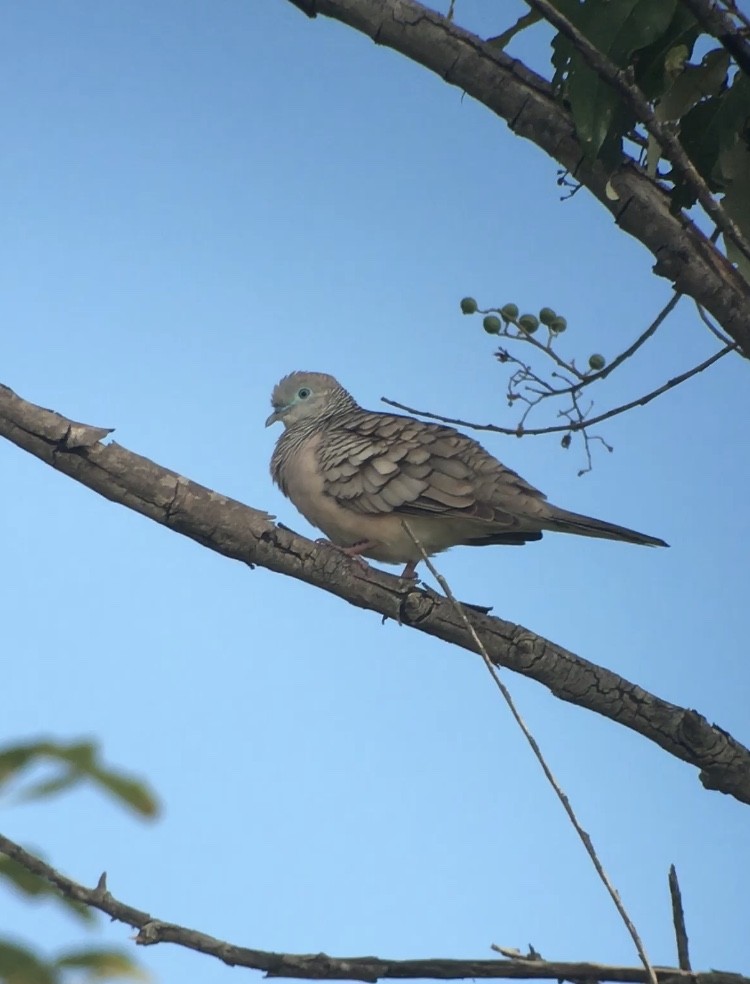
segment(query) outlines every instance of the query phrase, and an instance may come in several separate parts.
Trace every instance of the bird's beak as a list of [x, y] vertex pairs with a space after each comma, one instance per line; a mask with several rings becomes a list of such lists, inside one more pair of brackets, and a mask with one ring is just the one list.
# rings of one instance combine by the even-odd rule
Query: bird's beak
[[274, 412], [266, 419], [265, 423], [265, 427], [268, 427], [273, 424], [282, 420], [281, 412], [274, 410]]

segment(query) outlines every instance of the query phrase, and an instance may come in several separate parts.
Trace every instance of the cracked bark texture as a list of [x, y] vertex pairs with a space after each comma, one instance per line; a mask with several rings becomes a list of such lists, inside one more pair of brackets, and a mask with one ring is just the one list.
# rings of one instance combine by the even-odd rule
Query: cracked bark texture
[[750, 359], [750, 285], [685, 214], [671, 215], [669, 198], [657, 183], [631, 163], [625, 163], [612, 174], [599, 163], [585, 161], [569, 112], [553, 98], [549, 83], [522, 63], [486, 45], [483, 40], [414, 0], [287, 0], [311, 17], [322, 15], [341, 21], [370, 37], [377, 44], [388, 46], [432, 71], [449, 84], [457, 86], [506, 121], [513, 132], [537, 145], [570, 172], [608, 209], [618, 226], [649, 249], [655, 258], [654, 273], [671, 281], [675, 289], [692, 297], [715, 317], [746, 357]]
[[[229, 558], [291, 576], [402, 624], [476, 653], [471, 636], [450, 601], [377, 569], [363, 567], [331, 547], [318, 545], [273, 522], [273, 517], [193, 482], [113, 442], [106, 445], [101, 443], [111, 430], [83, 425], [23, 400], [5, 386], [0, 386], [0, 435], [83, 485]], [[750, 751], [721, 728], [709, 724], [697, 711], [682, 708], [659, 698], [613, 672], [588, 661], [521, 626], [467, 607], [466, 613], [493, 662], [544, 684], [556, 697], [595, 712], [646, 737], [667, 752], [699, 769], [703, 787], [727, 793], [750, 804]]]

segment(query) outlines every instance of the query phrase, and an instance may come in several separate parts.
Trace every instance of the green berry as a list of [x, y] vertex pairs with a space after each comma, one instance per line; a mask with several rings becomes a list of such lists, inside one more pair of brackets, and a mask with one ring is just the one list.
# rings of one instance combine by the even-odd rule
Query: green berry
[[533, 314], [523, 314], [518, 320], [518, 327], [524, 332], [530, 334], [534, 333], [539, 328], [539, 321]]
[[564, 332], [567, 327], [567, 322], [565, 318], [557, 315], [549, 324], [548, 326], [551, 332], [558, 334]]
[[460, 303], [460, 307], [463, 314], [468, 315], [476, 313], [478, 306], [476, 300], [472, 297], [464, 297]]
[[543, 307], [539, 313], [539, 319], [542, 324], [549, 326], [557, 317], [556, 312], [552, 309], [548, 307]]
[[483, 327], [486, 332], [492, 334], [496, 334], [500, 333], [502, 326], [500, 319], [492, 315], [484, 316], [483, 323]]
[[599, 371], [603, 370], [606, 364], [605, 358], [600, 354], [592, 354], [589, 359], [589, 368], [594, 371]]
[[518, 317], [519, 311], [518, 306], [512, 303], [508, 303], [501, 308], [501, 316], [507, 321], [513, 321]]

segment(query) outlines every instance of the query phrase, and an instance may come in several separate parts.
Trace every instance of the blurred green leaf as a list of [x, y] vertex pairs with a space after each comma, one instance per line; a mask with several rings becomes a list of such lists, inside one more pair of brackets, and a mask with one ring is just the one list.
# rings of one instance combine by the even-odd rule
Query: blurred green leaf
[[[0, 853], [0, 876], [10, 883], [16, 891], [26, 896], [37, 899], [44, 898], [51, 898], [86, 923], [93, 923], [96, 918], [94, 911], [83, 903], [64, 896], [48, 882], [41, 877], [29, 871], [17, 862]], [[39, 857], [39, 851], [33, 852]]]
[[32, 783], [18, 794], [18, 798], [26, 801], [41, 798], [66, 790], [86, 779], [91, 781], [142, 816], [153, 817], [158, 814], [158, 803], [154, 795], [146, 784], [118, 770], [106, 767], [99, 759], [98, 746], [92, 742], [57, 743], [50, 741], [39, 741], [9, 747], [0, 751], [0, 785], [13, 779], [18, 781], [23, 770], [45, 764], [58, 769], [57, 773], [49, 777]]
[[153, 818], [158, 814], [159, 808], [158, 802], [146, 784], [119, 772], [98, 767], [90, 769], [90, 777], [141, 815]]
[[0, 980], [5, 984], [60, 984], [59, 974], [54, 966], [40, 959], [30, 950], [6, 939], [0, 939]]
[[123, 952], [109, 949], [87, 949], [70, 952], [55, 961], [55, 966], [63, 970], [73, 969], [84, 972], [77, 975], [76, 980], [84, 984], [119, 979], [127, 979], [144, 982], [152, 978]]
[[25, 787], [18, 797], [22, 801], [26, 802], [47, 797], [63, 791], [79, 782], [81, 777], [80, 773], [69, 771], [60, 776], [33, 784]]

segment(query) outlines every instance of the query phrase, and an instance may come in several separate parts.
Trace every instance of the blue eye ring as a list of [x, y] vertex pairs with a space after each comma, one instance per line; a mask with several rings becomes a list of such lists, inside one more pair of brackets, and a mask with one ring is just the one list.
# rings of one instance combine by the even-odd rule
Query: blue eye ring
[[308, 399], [311, 394], [311, 392], [307, 387], [303, 387], [298, 390], [297, 397], [302, 400]]

